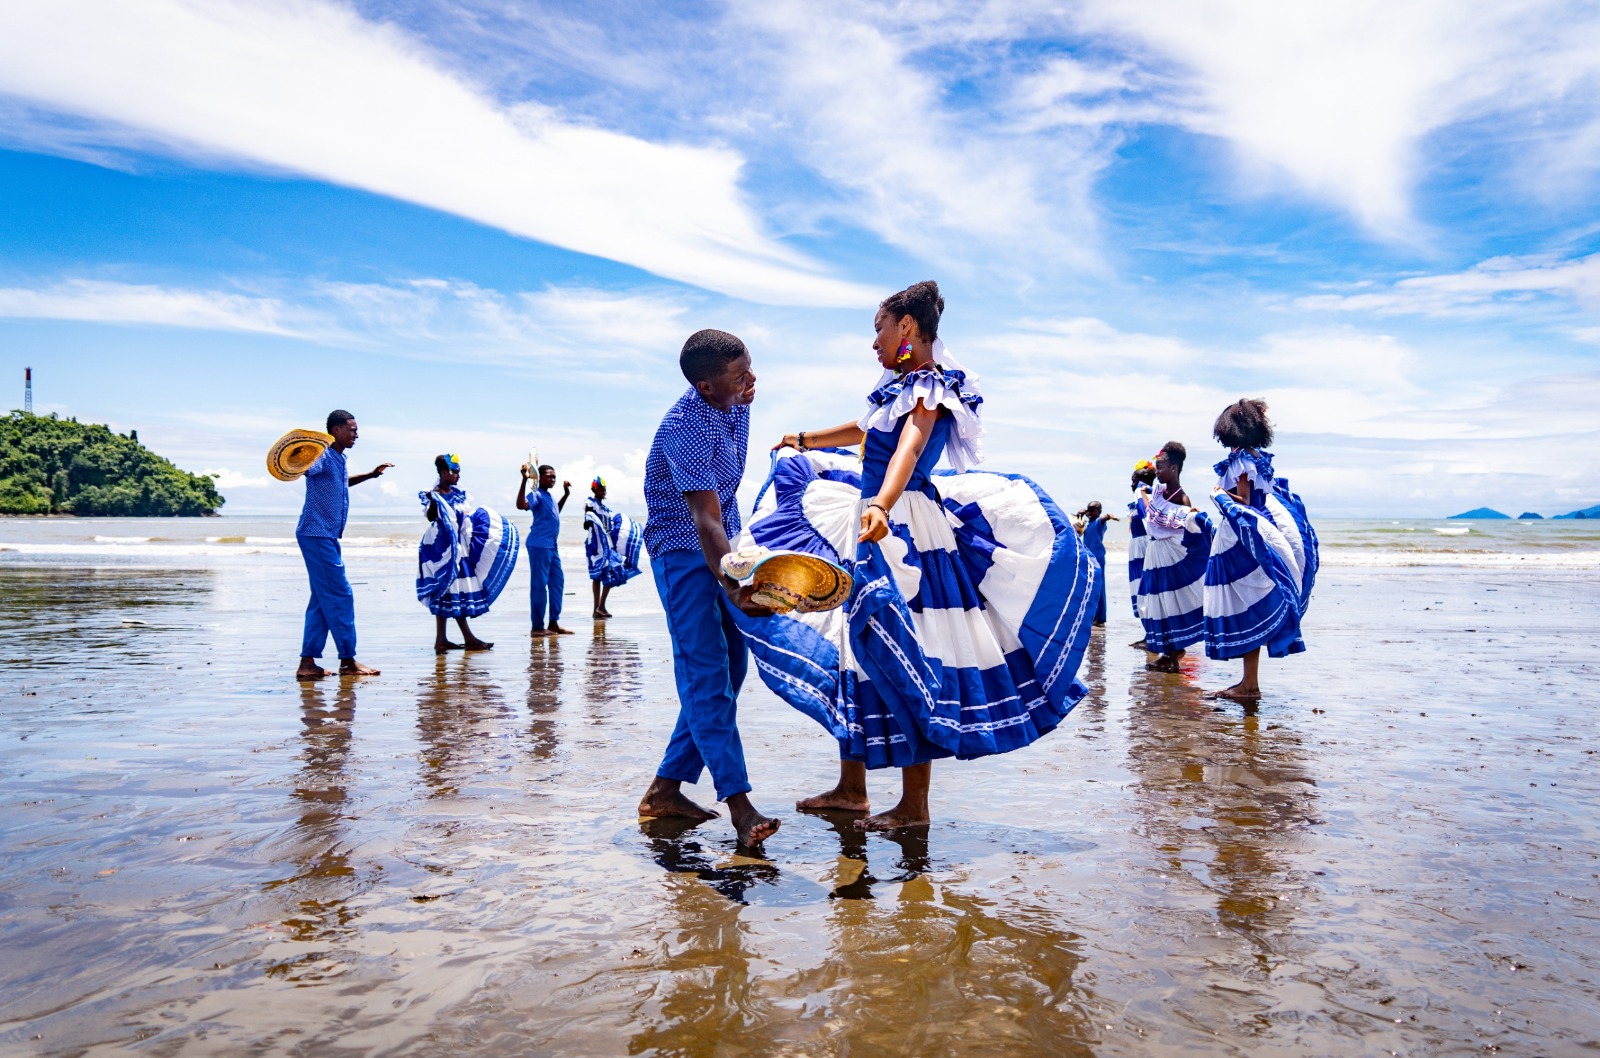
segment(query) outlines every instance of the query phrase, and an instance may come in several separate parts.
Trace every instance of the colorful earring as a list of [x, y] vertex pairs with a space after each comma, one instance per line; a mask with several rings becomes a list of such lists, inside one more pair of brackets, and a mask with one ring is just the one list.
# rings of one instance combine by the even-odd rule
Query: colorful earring
[[906, 363], [910, 361], [913, 348], [910, 342], [906, 340], [899, 348], [898, 352], [897, 363]]

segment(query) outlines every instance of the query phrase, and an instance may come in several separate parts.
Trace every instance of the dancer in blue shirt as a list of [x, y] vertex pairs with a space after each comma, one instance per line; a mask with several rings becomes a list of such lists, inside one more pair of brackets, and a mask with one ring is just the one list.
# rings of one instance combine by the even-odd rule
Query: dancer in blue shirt
[[745, 641], [734, 620], [734, 609], [755, 617], [769, 616], [769, 610], [750, 600], [750, 590], [725, 575], [720, 565], [741, 525], [736, 495], [744, 470], [755, 381], [748, 352], [740, 339], [720, 330], [701, 330], [690, 337], [681, 351], [679, 365], [691, 387], [668, 411], [656, 433], [645, 466], [644, 489], [648, 514], [644, 538], [669, 627], [681, 711], [662, 761], [638, 808], [641, 816], [708, 820], [717, 816], [682, 794], [681, 783], [697, 783], [704, 770], [710, 770], [718, 799], [727, 802], [740, 844], [754, 847], [777, 831], [781, 821], [764, 816], [753, 805], [736, 718], [737, 696], [748, 668]]
[[530, 600], [532, 637], [573, 633], [559, 625], [564, 589], [564, 574], [561, 568], [557, 546], [561, 512], [571, 493], [571, 482], [563, 482], [563, 493], [558, 501], [551, 493], [556, 481], [555, 469], [549, 464], [538, 466], [538, 486], [531, 494], [527, 490], [530, 467], [523, 466], [516, 508], [533, 512], [526, 543], [530, 564]]
[[340, 659], [339, 675], [357, 676], [378, 675], [380, 671], [356, 662], [356, 637], [352, 591], [344, 568], [339, 540], [347, 523], [349, 507], [348, 488], [381, 475], [394, 464], [383, 463], [367, 474], [348, 476], [345, 453], [358, 439], [357, 423], [350, 411], [336, 410], [330, 413], [325, 426], [335, 441], [305, 474], [306, 492], [303, 510], [295, 533], [309, 575], [311, 595], [306, 611], [301, 658], [295, 677], [300, 680], [317, 680], [333, 674], [318, 664], [331, 631]]
[[[1116, 516], [1103, 513], [1100, 501], [1092, 501], [1078, 514], [1087, 519], [1082, 534], [1083, 545], [1104, 569], [1107, 555], [1104, 539], [1108, 521], [1118, 520]], [[1100, 580], [1093, 625], [1103, 626], [1107, 618], [1107, 602], [1105, 580], [1102, 576]]]

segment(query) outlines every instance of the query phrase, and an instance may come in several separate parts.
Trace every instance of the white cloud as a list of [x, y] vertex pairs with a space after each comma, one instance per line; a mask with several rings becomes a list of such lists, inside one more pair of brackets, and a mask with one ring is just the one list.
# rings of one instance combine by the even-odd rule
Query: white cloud
[[77, 279], [73, 279], [38, 288], [0, 288], [0, 317], [71, 320], [105, 323], [152, 325], [282, 335], [298, 334], [305, 317], [278, 300], [211, 291]]
[[216, 481], [217, 488], [225, 493], [235, 489], [250, 489], [270, 487], [275, 484], [275, 479], [265, 474], [256, 475], [244, 473], [232, 468], [220, 468], [202, 471], [200, 473], [212, 476]]
[[436, 208], [523, 235], [739, 296], [775, 303], [870, 305], [871, 293], [823, 274], [812, 262], [765, 235], [739, 189], [743, 160], [727, 148], [656, 143], [572, 122], [536, 103], [502, 108], [444, 71], [417, 41], [391, 26], [365, 22], [346, 8], [315, 0], [265, 2], [158, 0], [129, 4], [105, 0], [15, 0], [0, 6], [0, 90], [49, 109], [113, 125], [112, 140], [137, 132], [150, 144], [207, 160], [231, 159], [290, 171]]
[[789, 0], [734, 7], [731, 15], [741, 46], [751, 48], [758, 82], [748, 87], [781, 117], [785, 146], [847, 195], [849, 218], [891, 244], [957, 269], [970, 265], [974, 252], [1003, 248], [1008, 259], [1018, 245], [1026, 245], [1035, 266], [1052, 260], [1081, 268], [1100, 268], [1097, 227], [1089, 199], [1092, 182], [1109, 159], [1107, 144], [1096, 134], [1060, 129], [1054, 137], [1030, 137], [1028, 128], [1012, 128], [981, 106], [964, 112], [950, 100], [954, 82], [964, 77], [986, 78], [1005, 64], [1005, 57], [926, 53], [961, 37], [982, 21], [982, 11], [971, 9], [930, 29], [891, 5], [872, 3], [818, 5]]
[[658, 357], [674, 353], [693, 328], [685, 319], [692, 305], [676, 293], [646, 290], [611, 291], [579, 287], [548, 287], [542, 290], [506, 293], [463, 281], [429, 278], [393, 283], [278, 283], [270, 296], [73, 278], [34, 287], [0, 288], [0, 318], [26, 318], [175, 327], [266, 334], [334, 346], [435, 359], [516, 362], [537, 358], [542, 364], [613, 372], [647, 354]]
[[1567, 261], [1546, 257], [1500, 257], [1484, 261], [1461, 273], [1409, 277], [1381, 290], [1349, 294], [1319, 294], [1296, 299], [1296, 306], [1311, 310], [1368, 312], [1380, 315], [1417, 314], [1432, 316], [1475, 316], [1512, 309], [1524, 309], [1534, 299], [1557, 299], [1576, 303], [1588, 308], [1600, 307], [1600, 253]]
[[[1571, 145], [1551, 149], [1593, 169], [1593, 150], [1582, 146], [1600, 79], [1593, 59], [1600, 25], [1592, 5], [1566, 0], [1536, 0], [1491, 4], [1440, 0], [1300, 0], [1090, 0], [1077, 10], [1075, 22], [1089, 33], [1123, 38], [1147, 69], [1167, 68], [1183, 125], [1225, 139], [1238, 151], [1246, 184], [1256, 192], [1290, 186], [1344, 208], [1372, 230], [1390, 238], [1422, 238], [1411, 204], [1427, 137], [1455, 124], [1496, 115], [1508, 121], [1520, 143]], [[1561, 105], [1579, 103], [1573, 115], [1560, 113]]]

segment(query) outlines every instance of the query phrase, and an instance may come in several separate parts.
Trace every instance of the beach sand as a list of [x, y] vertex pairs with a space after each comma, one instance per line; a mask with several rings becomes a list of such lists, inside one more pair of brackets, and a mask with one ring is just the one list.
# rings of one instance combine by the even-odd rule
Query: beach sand
[[[1113, 572], [1112, 622], [1081, 673], [1094, 692], [1054, 734], [1024, 752], [934, 767], [934, 826], [921, 832], [861, 837], [844, 818], [800, 815], [791, 803], [832, 783], [837, 750], [823, 732], [750, 679], [740, 709], [756, 804], [785, 820], [762, 860], [738, 855], [725, 819], [688, 830], [634, 815], [676, 714], [669, 645], [648, 574], [611, 595], [617, 619], [592, 626], [580, 561], [568, 554], [570, 638], [528, 640], [525, 571], [477, 629], [496, 649], [437, 659], [404, 553], [349, 547], [364, 661], [384, 669], [379, 679], [297, 685], [293, 679], [305, 576], [280, 524], [253, 555], [150, 557], [125, 522], [105, 533], [105, 560], [48, 542], [79, 527], [5, 520], [0, 541], [44, 540], [43, 549], [0, 552], [0, 618], [5, 666], [0, 756], [0, 1051], [6, 1054], [507, 1055], [1560, 1055], [1600, 1048], [1600, 731], [1594, 686], [1600, 637], [1600, 570], [1365, 562], [1325, 567], [1306, 625], [1309, 652], [1262, 667], [1267, 697], [1253, 714], [1203, 695], [1236, 679], [1238, 666], [1190, 658], [1179, 676], [1146, 672], [1120, 578]], [[873, 773], [874, 803], [892, 803], [897, 777]]]

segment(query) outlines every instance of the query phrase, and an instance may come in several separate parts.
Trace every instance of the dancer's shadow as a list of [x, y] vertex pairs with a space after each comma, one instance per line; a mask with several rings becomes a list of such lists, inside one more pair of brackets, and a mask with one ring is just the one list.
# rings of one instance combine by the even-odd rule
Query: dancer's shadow
[[857, 900], [874, 898], [874, 886], [902, 884], [954, 866], [1002, 856], [1071, 855], [1092, 847], [1090, 843], [1046, 832], [998, 824], [949, 819], [929, 826], [870, 832], [857, 828], [858, 813], [812, 810], [789, 817], [773, 842], [770, 860], [765, 850], [740, 848], [723, 820], [641, 819], [638, 831], [623, 831], [616, 843], [637, 846], [637, 833], [646, 838], [645, 854], [671, 873], [692, 873], [727, 898], [742, 904], [789, 906], [832, 899]]
[[751, 853], [757, 851], [730, 847], [731, 842], [714, 843], [709, 833], [693, 834], [703, 821], [675, 818], [641, 819], [639, 828], [647, 841], [648, 853], [657, 864], [674, 874], [693, 874], [718, 893], [739, 904], [791, 905], [816, 902], [823, 895], [820, 886], [779, 869], [776, 865]]
[[[885, 883], [904, 883], [929, 872], [932, 863], [929, 826], [906, 827], [888, 831], [869, 832], [856, 825], [861, 817], [859, 813], [821, 810], [804, 812], [805, 816], [825, 822], [840, 843], [834, 888], [828, 894], [829, 899], [873, 899], [872, 886]], [[882, 877], [872, 870], [869, 846], [889, 844], [894, 851], [879, 849]]]

